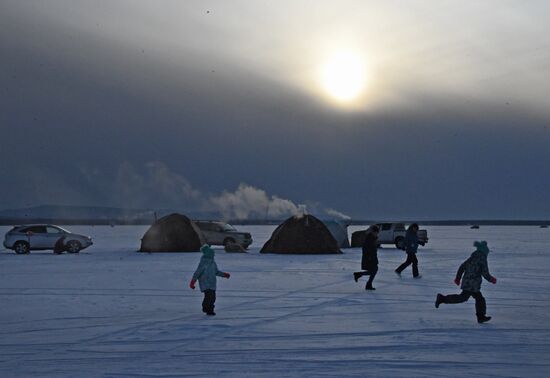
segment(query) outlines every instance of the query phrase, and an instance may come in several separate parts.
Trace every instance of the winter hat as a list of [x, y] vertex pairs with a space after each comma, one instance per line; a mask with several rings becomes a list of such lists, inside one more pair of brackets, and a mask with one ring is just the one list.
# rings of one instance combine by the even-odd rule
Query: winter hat
[[208, 244], [205, 244], [201, 246], [200, 250], [206, 258], [207, 257], [211, 258], [213, 257], [215, 252]]
[[473, 245], [477, 248], [477, 250], [485, 254], [486, 255], [488, 255], [489, 251], [489, 249], [486, 241], [475, 241]]

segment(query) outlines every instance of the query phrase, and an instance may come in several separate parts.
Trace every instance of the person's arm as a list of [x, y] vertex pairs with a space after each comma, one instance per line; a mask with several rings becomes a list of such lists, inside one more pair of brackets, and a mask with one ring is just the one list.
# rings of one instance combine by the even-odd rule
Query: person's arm
[[457, 271], [454, 282], [455, 282], [456, 285], [459, 285], [465, 270], [465, 266], [467, 261], [466, 261], [462, 263]]
[[418, 239], [417, 235], [412, 233], [407, 233], [405, 239], [406, 251], [411, 251], [415, 253], [417, 252], [418, 244]]
[[190, 281], [189, 286], [191, 289], [195, 289], [195, 284], [198, 279], [203, 273], [206, 267], [206, 265], [205, 261], [201, 258], [200, 262], [196, 270], [193, 275], [192, 279]]
[[217, 264], [213, 263], [215, 264], [215, 268], [216, 272], [215, 275], [220, 277], [229, 278], [230, 276], [230, 274], [226, 272], [220, 271], [217, 266]]
[[221, 271], [219, 270], [216, 271], [216, 276], [222, 277], [224, 278], [228, 278], [230, 277], [230, 273]]
[[417, 250], [420, 243], [419, 240], [418, 235], [416, 232], [414, 235], [413, 243], [415, 251]]
[[484, 278], [488, 281], [494, 284], [495, 282], [496, 284], [496, 278], [492, 276], [489, 272], [488, 263], [486, 258], [482, 260], [481, 265], [481, 273]]
[[206, 265], [205, 261], [201, 258], [200, 262], [196, 270], [193, 275], [192, 279], [196, 281], [196, 280], [200, 278], [206, 267]]

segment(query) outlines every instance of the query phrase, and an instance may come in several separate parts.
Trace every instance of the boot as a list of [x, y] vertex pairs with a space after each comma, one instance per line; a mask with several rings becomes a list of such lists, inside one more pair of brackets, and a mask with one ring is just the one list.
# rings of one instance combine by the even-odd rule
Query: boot
[[480, 315], [482, 316], [478, 315], [477, 317], [478, 323], [483, 323], [488, 322], [491, 318], [490, 316]]
[[362, 275], [358, 272], [354, 272], [353, 274], [355, 282], [358, 282], [358, 280], [361, 276]]
[[439, 308], [440, 304], [443, 303], [444, 299], [444, 295], [443, 295], [439, 293], [438, 293], [436, 298], [435, 305], [436, 308]]
[[214, 316], [217, 314], [213, 311], [210, 311], [205, 313], [207, 314], [205, 315]]
[[371, 283], [367, 283], [365, 287], [365, 290], [376, 290], [372, 285]]

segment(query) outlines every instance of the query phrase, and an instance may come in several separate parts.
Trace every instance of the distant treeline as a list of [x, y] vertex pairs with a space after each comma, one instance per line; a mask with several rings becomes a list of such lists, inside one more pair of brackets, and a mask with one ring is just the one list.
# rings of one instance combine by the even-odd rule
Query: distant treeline
[[[398, 220], [387, 221], [361, 220], [346, 220], [342, 222], [349, 225], [367, 225], [386, 222], [396, 222], [408, 224], [415, 222], [425, 226], [454, 226], [477, 225], [503, 225], [538, 226], [543, 225], [550, 226], [550, 220], [473, 220]], [[16, 218], [0, 217], [0, 225], [14, 225], [38, 223], [68, 225], [150, 225], [152, 222], [151, 218], [115, 219], [110, 220], [104, 219], [74, 219], [52, 218]], [[284, 221], [284, 219], [272, 219], [268, 220], [262, 219], [250, 219], [246, 220], [238, 219], [234, 219], [227, 222], [236, 225], [278, 225]]]

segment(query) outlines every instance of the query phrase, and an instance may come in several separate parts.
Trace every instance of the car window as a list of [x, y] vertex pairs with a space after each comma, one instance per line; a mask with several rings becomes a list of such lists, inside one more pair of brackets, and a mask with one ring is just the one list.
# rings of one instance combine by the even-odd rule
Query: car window
[[22, 232], [42, 233], [46, 233], [46, 227], [44, 226], [32, 226], [27, 228]]
[[200, 226], [203, 230], [210, 231], [212, 231], [212, 225], [209, 223], [201, 223]]
[[49, 226], [47, 228], [46, 226], [47, 233], [50, 234], [57, 234], [61, 233], [61, 230], [55, 227]]
[[205, 231], [217, 231], [217, 227], [215, 224], [206, 222], [200, 222], [196, 224], [198, 224], [199, 228]]
[[235, 227], [229, 224], [225, 224], [223, 228], [225, 232], [226, 231], [236, 231]]
[[391, 228], [391, 224], [382, 224], [382, 230], [390, 230]]

